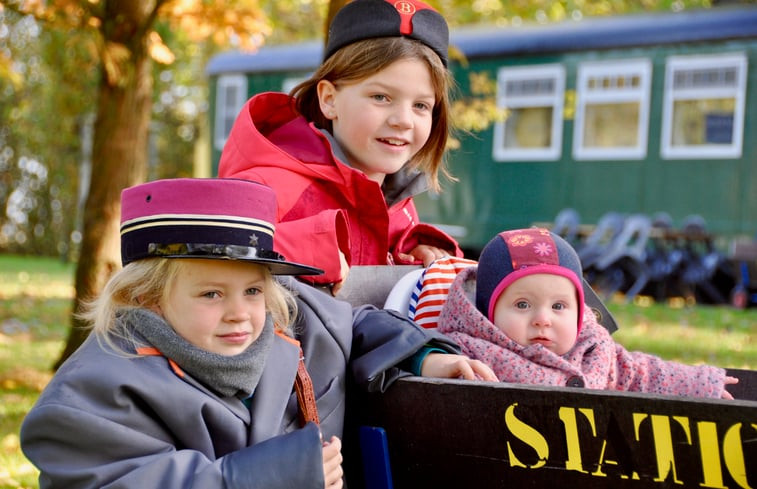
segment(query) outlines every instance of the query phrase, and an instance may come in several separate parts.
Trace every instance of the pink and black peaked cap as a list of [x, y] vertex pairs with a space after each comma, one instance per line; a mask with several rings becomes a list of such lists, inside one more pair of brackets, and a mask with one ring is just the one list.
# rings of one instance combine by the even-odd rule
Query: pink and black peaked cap
[[153, 257], [239, 260], [266, 265], [274, 275], [314, 275], [324, 273], [320, 269], [286, 261], [284, 257], [273, 250], [276, 198], [273, 189], [265, 185], [241, 179], [199, 178], [180, 178], [153, 181], [128, 188], [121, 192], [121, 252], [123, 266], [135, 260]]
[[449, 29], [444, 17], [426, 3], [416, 0], [353, 0], [337, 12], [329, 28], [327, 45], [325, 49], [324, 61], [341, 48], [358, 41], [372, 38], [404, 36], [421, 42], [431, 48], [440, 58], [446, 67], [448, 62]]
[[584, 298], [582, 269], [579, 257], [571, 245], [561, 237], [543, 228], [528, 228], [501, 232], [489, 241], [480, 254], [477, 272], [476, 295], [476, 308], [492, 322], [497, 300], [509, 285], [519, 278], [534, 274], [547, 274], [558, 275], [568, 278], [575, 286], [578, 305], [578, 319], [577, 332], [581, 329], [584, 307]]

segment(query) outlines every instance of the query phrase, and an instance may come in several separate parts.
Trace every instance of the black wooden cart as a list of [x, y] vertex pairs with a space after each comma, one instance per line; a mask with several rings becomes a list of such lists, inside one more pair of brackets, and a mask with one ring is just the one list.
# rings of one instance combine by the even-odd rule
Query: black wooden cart
[[[732, 369], [728, 372], [741, 380], [732, 390], [736, 401], [712, 400], [580, 389], [410, 377], [398, 381], [384, 394], [365, 394], [351, 388], [348, 399], [345, 460], [349, 488], [441, 488], [582, 487], [601, 488], [757, 488], [757, 371]], [[380, 306], [396, 279], [410, 270], [404, 267], [355, 267], [339, 296], [354, 303], [372, 303]]]

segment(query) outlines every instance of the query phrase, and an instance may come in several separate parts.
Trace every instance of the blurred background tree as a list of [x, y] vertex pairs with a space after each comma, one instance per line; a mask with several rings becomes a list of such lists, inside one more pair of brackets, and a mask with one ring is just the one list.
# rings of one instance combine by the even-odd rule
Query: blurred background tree
[[[325, 37], [327, 21], [348, 0], [49, 0], [1, 0], [0, 5], [0, 252], [54, 256], [77, 262], [75, 312], [82, 301], [98, 293], [120, 263], [118, 230], [121, 189], [147, 180], [187, 176], [211, 176], [196, 172], [206, 166], [195, 162], [208, 160], [207, 125], [208, 94], [204, 67], [211, 56], [222, 49], [254, 50], [262, 45]], [[711, 6], [708, 0], [426, 0], [444, 14], [452, 28], [465, 24], [486, 23], [507, 26], [654, 10], [680, 10]], [[458, 107], [473, 124], [487, 119], [490, 108], [475, 101]], [[79, 345], [87, 334], [73, 317], [70, 338], [58, 364]]]

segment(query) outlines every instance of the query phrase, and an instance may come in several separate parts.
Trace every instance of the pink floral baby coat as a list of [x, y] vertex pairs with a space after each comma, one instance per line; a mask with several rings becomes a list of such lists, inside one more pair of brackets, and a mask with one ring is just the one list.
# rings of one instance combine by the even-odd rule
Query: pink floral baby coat
[[461, 346], [463, 353], [490, 366], [501, 381], [507, 382], [559, 386], [571, 386], [695, 397], [721, 398], [724, 387], [725, 369], [705, 365], [691, 366], [669, 361], [641, 352], [630, 352], [614, 342], [608, 331], [597, 322], [589, 307], [585, 307], [584, 322], [574, 347], [567, 353], [560, 356], [540, 345], [522, 346], [513, 341], [475, 308], [476, 266], [461, 271], [451, 286], [449, 296], [441, 312], [437, 328]]

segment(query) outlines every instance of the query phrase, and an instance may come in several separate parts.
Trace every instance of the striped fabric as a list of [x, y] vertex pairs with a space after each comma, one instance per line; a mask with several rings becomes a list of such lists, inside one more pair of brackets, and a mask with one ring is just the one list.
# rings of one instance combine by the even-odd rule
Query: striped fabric
[[437, 320], [447, 296], [450, 287], [457, 274], [468, 267], [477, 265], [477, 261], [456, 257], [446, 257], [434, 261], [423, 273], [418, 280], [410, 298], [408, 317], [424, 328], [437, 328]]

